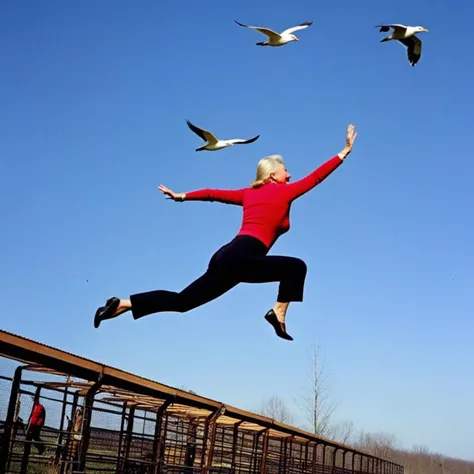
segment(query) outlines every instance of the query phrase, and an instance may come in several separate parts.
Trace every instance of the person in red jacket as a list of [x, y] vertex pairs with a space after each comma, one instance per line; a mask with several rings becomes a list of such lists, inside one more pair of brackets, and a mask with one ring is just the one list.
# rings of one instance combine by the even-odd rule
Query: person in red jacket
[[29, 441], [33, 440], [36, 441], [35, 445], [40, 455], [45, 451], [45, 447], [41, 438], [40, 437], [40, 433], [45, 423], [46, 412], [44, 406], [40, 403], [38, 394], [33, 397], [33, 405], [26, 437], [26, 440]]
[[277, 300], [273, 308], [266, 313], [265, 318], [273, 327], [278, 336], [287, 340], [293, 339], [286, 331], [286, 313], [290, 302], [302, 302], [304, 285], [307, 269], [305, 262], [298, 258], [287, 256], [272, 256], [266, 255], [279, 237], [290, 229], [289, 213], [292, 202], [315, 187], [341, 165], [346, 157], [351, 153], [356, 136], [353, 125], [348, 125], [345, 148], [304, 178], [289, 184], [291, 178], [280, 155], [274, 155], [264, 158], [258, 163], [256, 180], [249, 187], [233, 190], [205, 189], [179, 194], [160, 184], [159, 190], [170, 199], [180, 202], [187, 201], [214, 201], [243, 207], [243, 217], [241, 229], [233, 240], [222, 247], [211, 257], [207, 270], [204, 274], [180, 292], [157, 290], [131, 295], [129, 300], [116, 297], [109, 298], [104, 306], [97, 308], [93, 324], [97, 329], [103, 320], [114, 318], [130, 310], [135, 320], [150, 314], [167, 311], [183, 313], [214, 300], [240, 283], [255, 283], [280, 282]]

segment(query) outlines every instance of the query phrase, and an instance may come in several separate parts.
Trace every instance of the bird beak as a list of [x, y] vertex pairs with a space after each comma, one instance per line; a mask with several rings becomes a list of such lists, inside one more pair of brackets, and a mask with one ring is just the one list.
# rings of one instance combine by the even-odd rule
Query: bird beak
[[299, 40], [296, 36], [295, 39], [295, 40], [299, 42]]
[[429, 30], [427, 29], [423, 29], [424, 32], [429, 32]]

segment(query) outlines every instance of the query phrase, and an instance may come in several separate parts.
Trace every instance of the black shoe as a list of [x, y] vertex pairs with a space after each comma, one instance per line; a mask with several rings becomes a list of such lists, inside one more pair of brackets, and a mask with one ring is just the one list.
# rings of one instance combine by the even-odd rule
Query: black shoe
[[120, 299], [116, 297], [113, 297], [107, 300], [106, 305], [98, 308], [95, 314], [94, 323], [94, 328], [98, 328], [101, 322], [108, 319], [112, 318], [118, 307], [120, 302]]
[[286, 331], [286, 327], [285, 323], [283, 323], [279, 322], [275, 313], [272, 308], [271, 310], [269, 310], [265, 316], [265, 319], [272, 325], [275, 330], [276, 334], [280, 337], [286, 340], [293, 340], [293, 339]]

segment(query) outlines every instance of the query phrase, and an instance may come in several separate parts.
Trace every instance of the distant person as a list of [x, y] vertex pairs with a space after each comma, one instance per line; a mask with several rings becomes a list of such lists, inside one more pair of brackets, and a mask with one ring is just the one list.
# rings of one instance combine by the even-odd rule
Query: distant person
[[81, 406], [76, 409], [74, 420], [74, 424], [72, 428], [73, 437], [71, 453], [73, 460], [77, 462], [78, 456], [78, 449], [79, 441], [81, 438], [82, 428], [83, 416], [83, 412]]
[[45, 423], [46, 411], [44, 407], [39, 400], [39, 394], [36, 394], [33, 398], [33, 405], [28, 426], [26, 437], [26, 441], [37, 441], [34, 444], [37, 449], [39, 454], [42, 455], [46, 449], [40, 436], [41, 431]]
[[[196, 452], [197, 430], [198, 422], [194, 419], [190, 419], [188, 426], [186, 446], [185, 461], [185, 467], [193, 467], [194, 463]], [[185, 472], [187, 473], [194, 471], [191, 469], [186, 469]]]
[[[93, 326], [98, 327], [103, 320], [114, 318], [130, 310], [135, 319], [161, 312], [187, 312], [219, 297], [240, 283], [256, 283], [279, 282], [278, 296], [274, 307], [266, 313], [265, 318], [273, 327], [278, 336], [287, 340], [294, 340], [286, 331], [286, 313], [290, 302], [302, 302], [307, 268], [303, 259], [287, 256], [267, 256], [268, 252], [280, 235], [286, 233], [290, 227], [289, 213], [292, 203], [320, 183], [342, 164], [345, 158], [351, 153], [356, 136], [354, 126], [350, 125], [347, 130], [345, 147], [342, 151], [302, 179], [290, 184], [290, 176], [280, 155], [272, 155], [261, 159], [258, 164], [256, 178], [249, 187], [235, 190], [204, 189], [187, 193], [176, 193], [162, 185], [158, 189], [173, 201], [216, 201], [243, 207], [243, 219], [241, 229], [236, 237], [217, 251], [212, 257], [205, 273], [180, 292], [157, 290], [131, 295], [129, 299], [109, 298], [104, 306], [97, 308]], [[189, 229], [188, 237], [191, 245], [195, 245], [193, 229]], [[169, 269], [160, 268], [159, 272], [166, 277]], [[162, 231], [166, 232], [167, 224], [163, 224]], [[311, 220], [317, 219], [311, 214]]]

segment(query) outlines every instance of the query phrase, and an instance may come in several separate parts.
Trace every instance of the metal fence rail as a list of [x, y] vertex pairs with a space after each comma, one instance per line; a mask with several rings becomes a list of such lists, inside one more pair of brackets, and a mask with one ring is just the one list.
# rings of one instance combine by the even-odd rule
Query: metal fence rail
[[[120, 474], [198, 473], [323, 474], [404, 474], [402, 466], [256, 414], [131, 374], [0, 330], [0, 473], [41, 474], [109, 473]], [[41, 432], [41, 440], [30, 439], [27, 422], [35, 394], [46, 409], [46, 423]]]

